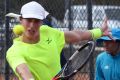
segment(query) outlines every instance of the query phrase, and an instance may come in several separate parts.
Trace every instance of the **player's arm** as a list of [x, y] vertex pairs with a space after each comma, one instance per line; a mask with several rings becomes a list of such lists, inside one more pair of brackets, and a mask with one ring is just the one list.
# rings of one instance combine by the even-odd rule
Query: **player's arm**
[[17, 74], [21, 77], [22, 80], [34, 80], [33, 76], [32, 76], [31, 72], [30, 72], [28, 67], [27, 64], [23, 63], [23, 64], [18, 65], [16, 69]]
[[91, 30], [82, 31], [78, 30], [68, 31], [64, 32], [65, 37], [65, 41], [68, 43], [73, 43], [77, 41], [87, 40], [94, 39], [94, 40], [100, 38], [102, 36], [110, 36], [108, 37], [113, 38], [111, 37], [109, 32], [110, 32], [107, 25], [107, 19], [105, 19], [101, 28], [99, 28]]
[[67, 43], [71, 43], [78, 42], [84, 40], [88, 40], [92, 39], [92, 36], [90, 31], [83, 31], [76, 30], [72, 31], [68, 31], [64, 32], [65, 36], [65, 40]]
[[6, 56], [6, 58], [10, 66], [19, 78], [21, 78], [21, 80], [31, 80], [33, 77], [31, 72], [30, 71], [25, 58], [24, 56], [24, 52], [20, 50], [22, 49], [18, 46], [20, 45], [12, 45], [12, 47], [8, 49]]

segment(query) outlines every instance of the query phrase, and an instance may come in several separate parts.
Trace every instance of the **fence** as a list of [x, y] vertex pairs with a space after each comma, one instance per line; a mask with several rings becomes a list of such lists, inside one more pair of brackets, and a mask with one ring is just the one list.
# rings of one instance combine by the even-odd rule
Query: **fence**
[[[120, 14], [119, 16], [120, 10], [120, 1], [118, 0], [78, 0], [35, 0], [37, 1], [43, 5], [48, 12], [50, 12], [51, 17], [52, 16], [50, 21], [54, 28], [56, 28], [60, 30], [72, 30], [74, 29], [85, 30], [94, 28], [99, 27], [102, 25], [103, 19], [107, 16], [109, 21], [108, 24], [109, 28], [120, 28]], [[16, 19], [5, 17], [5, 14], [9, 12], [19, 13], [21, 6], [27, 2], [31, 1], [29, 0], [17, 0], [19, 1], [11, 0], [12, 1], [7, 0], [3, 1], [1, 0], [0, 3], [1, 4], [0, 7], [1, 12], [0, 15], [0, 75], [0, 80], [9, 80], [10, 76], [12, 73], [11, 69], [8, 66], [5, 58], [6, 52], [6, 51], [12, 44], [12, 27], [17, 23]], [[90, 60], [87, 64], [82, 70], [78, 72], [78, 76], [77, 74], [74, 79], [72, 78], [71, 80], [94, 80], [95, 67], [95, 63], [96, 57], [102, 50], [101, 46], [99, 43], [96, 47], [94, 54]], [[64, 56], [65, 56], [67, 60], [77, 48], [78, 46], [79, 45], [74, 45], [68, 44], [70, 45], [66, 45], [64, 49]], [[7, 5], [4, 5], [5, 4]]]

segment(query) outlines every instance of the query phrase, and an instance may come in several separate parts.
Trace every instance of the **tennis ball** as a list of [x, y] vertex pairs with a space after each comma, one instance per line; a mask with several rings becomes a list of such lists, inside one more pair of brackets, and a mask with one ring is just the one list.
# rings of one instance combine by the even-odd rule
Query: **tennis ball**
[[24, 27], [22, 25], [18, 24], [17, 26], [16, 24], [13, 28], [13, 33], [16, 35], [22, 35], [22, 34], [24, 31]]

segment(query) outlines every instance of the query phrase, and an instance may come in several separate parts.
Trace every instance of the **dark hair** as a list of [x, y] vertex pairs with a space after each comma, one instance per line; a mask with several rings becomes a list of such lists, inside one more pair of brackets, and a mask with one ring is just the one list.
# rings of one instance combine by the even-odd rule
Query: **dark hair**
[[[100, 42], [109, 41], [113, 41], [111, 40], [103, 40]], [[115, 40], [115, 42], [120, 42], [120, 40]]]
[[120, 43], [120, 40], [117, 40], [115, 41]]
[[51, 20], [51, 15], [49, 14], [44, 20], [43, 18], [43, 23], [44, 25], [48, 25], [48, 26], [52, 27]]

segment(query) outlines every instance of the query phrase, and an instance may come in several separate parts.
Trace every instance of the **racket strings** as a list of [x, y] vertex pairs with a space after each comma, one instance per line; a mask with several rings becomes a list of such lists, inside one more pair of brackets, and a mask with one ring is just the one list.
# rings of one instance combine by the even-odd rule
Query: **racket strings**
[[[76, 76], [78, 72], [84, 68], [84, 65], [85, 67], [87, 63], [93, 52], [95, 48], [95, 43], [92, 41], [87, 42], [86, 44], [82, 45], [82, 47], [78, 49], [79, 50], [75, 52], [69, 59], [61, 71], [61, 73], [59, 73], [55, 76], [59, 77], [59, 79], [65, 80], [63, 79], [68, 80], [69, 80], [70, 77], [71, 79], [75, 76]], [[78, 80], [80, 79], [76, 79], [74, 80]], [[75, 71], [77, 72], [74, 72]]]
[[79, 53], [78, 51], [78, 55], [77, 53], [71, 61], [70, 61], [66, 67], [65, 72], [64, 70], [64, 75], [68, 75], [76, 70], [84, 63], [85, 59], [88, 55], [89, 51], [87, 46], [86, 48], [82, 49]]

